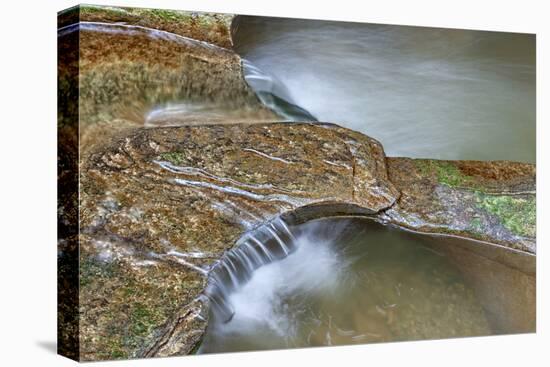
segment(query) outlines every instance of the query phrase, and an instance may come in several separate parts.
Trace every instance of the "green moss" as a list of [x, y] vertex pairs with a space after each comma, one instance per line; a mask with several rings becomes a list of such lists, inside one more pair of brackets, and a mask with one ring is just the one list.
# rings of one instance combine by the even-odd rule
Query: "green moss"
[[149, 307], [141, 303], [136, 303], [132, 308], [130, 315], [129, 332], [125, 340], [125, 344], [131, 349], [136, 349], [143, 344], [146, 339], [150, 336], [155, 327], [157, 327], [163, 320], [162, 316], [159, 310], [155, 308]]
[[415, 164], [422, 174], [427, 176], [433, 172], [436, 174], [439, 183], [453, 188], [458, 187], [465, 187], [479, 189], [479, 188], [475, 181], [472, 177], [465, 175], [453, 164], [447, 161], [431, 160], [415, 160]]
[[133, 8], [123, 8], [107, 6], [83, 5], [79, 8], [82, 14], [97, 14], [108, 17], [121, 16], [125, 18], [131, 17], [137, 19], [146, 17], [159, 19], [165, 21], [189, 21], [191, 18], [191, 13], [182, 11], [161, 9]]
[[123, 351], [119, 349], [115, 349], [111, 351], [110, 358], [113, 359], [124, 359], [128, 358], [128, 354]]
[[179, 11], [160, 9], [147, 9], [142, 12], [146, 12], [154, 16], [163, 19], [161, 20], [172, 21], [177, 21], [188, 20], [191, 18], [190, 14], [189, 14]]
[[183, 153], [175, 152], [167, 152], [169, 153], [164, 153], [160, 154], [160, 158], [163, 160], [167, 161], [175, 165], [180, 165], [184, 162], [184, 158]]
[[104, 332], [102, 336], [102, 350], [99, 354], [100, 359], [124, 359], [136, 357], [135, 353], [149, 341], [154, 328], [159, 324], [158, 314], [151, 308], [141, 303], [132, 304], [129, 301], [128, 320], [122, 323], [123, 318], [117, 313], [111, 314], [110, 312], [105, 316], [108, 320], [108, 325], [104, 328]]
[[502, 195], [498, 196], [486, 195], [479, 193], [477, 195], [477, 203], [479, 207], [498, 217], [504, 227], [516, 234], [529, 237], [535, 237], [536, 233], [536, 197], [525, 198]]
[[135, 284], [131, 283], [129, 284], [131, 285], [126, 286], [123, 290], [125, 296], [127, 297], [131, 297], [135, 295], [136, 295], [136, 288]]
[[112, 359], [124, 359], [129, 358], [129, 354], [125, 351], [121, 342], [121, 338], [117, 337], [116, 337], [109, 340], [109, 358]]
[[[97, 353], [97, 359], [126, 359], [131, 357], [124, 345], [122, 333], [116, 328], [110, 325], [105, 329], [105, 331], [101, 338], [102, 342], [101, 349]], [[111, 320], [114, 318], [112, 314], [109, 313], [108, 316]]]
[[116, 263], [112, 263], [97, 261], [93, 257], [89, 257], [81, 261], [79, 266], [80, 274], [79, 282], [81, 287], [86, 286], [97, 280], [113, 277], [116, 270]]
[[80, 12], [83, 14], [92, 14], [96, 13], [118, 15], [127, 15], [128, 13], [125, 9], [114, 7], [106, 6], [84, 5], [80, 5]]

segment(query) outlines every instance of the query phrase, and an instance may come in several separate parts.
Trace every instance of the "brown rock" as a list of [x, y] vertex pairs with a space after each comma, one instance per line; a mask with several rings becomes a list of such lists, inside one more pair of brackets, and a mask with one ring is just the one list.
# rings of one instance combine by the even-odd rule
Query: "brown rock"
[[193, 12], [178, 10], [102, 6], [90, 5], [80, 5], [60, 12], [59, 17], [61, 25], [68, 25], [79, 21], [84, 22], [121, 23], [166, 31], [178, 35], [209, 43], [220, 47], [231, 48], [232, 44], [230, 29], [234, 15], [228, 14], [197, 12]]
[[402, 194], [395, 206], [385, 212], [381, 217], [385, 221], [416, 231], [449, 235], [454, 235], [480, 240], [531, 253], [536, 253], [536, 198], [535, 194], [536, 176], [534, 164], [499, 161], [489, 162], [467, 161], [445, 161], [403, 158], [387, 158], [388, 172], [391, 181]]
[[[143, 126], [184, 125], [248, 121], [261, 122], [279, 120], [276, 115], [261, 104], [255, 93], [244, 80], [240, 57], [231, 50], [158, 30], [137, 27], [125, 24], [108, 24], [92, 22], [66, 26], [59, 31], [60, 67], [60, 120], [76, 115], [70, 109], [77, 109], [80, 121], [79, 131], [82, 148], [84, 152], [91, 146], [108, 140], [112, 135], [125, 130]], [[77, 96], [70, 94], [72, 85], [79, 85]], [[76, 53], [79, 61], [76, 65], [71, 61]], [[73, 40], [75, 32], [79, 34], [77, 43]]]
[[361, 134], [330, 124], [281, 124], [248, 124], [139, 129], [113, 140], [110, 144], [96, 147], [82, 163], [81, 177], [80, 246], [80, 308], [81, 358], [86, 360], [189, 353], [203, 334], [206, 316], [198, 299], [206, 283], [205, 273], [243, 233], [271, 218], [300, 208], [304, 219], [339, 213], [373, 214], [391, 206], [396, 200], [397, 192], [387, 178], [383, 151], [378, 142]]

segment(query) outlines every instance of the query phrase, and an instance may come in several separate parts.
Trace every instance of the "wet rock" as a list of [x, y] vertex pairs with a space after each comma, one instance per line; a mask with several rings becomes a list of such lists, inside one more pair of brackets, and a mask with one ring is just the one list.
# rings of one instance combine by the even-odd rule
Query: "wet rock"
[[475, 161], [447, 161], [401, 158], [387, 158], [388, 172], [391, 181], [402, 195], [396, 204], [381, 215], [383, 220], [406, 228], [422, 232], [460, 236], [485, 241], [534, 254], [536, 250], [536, 170], [533, 164], [502, 161], [485, 162]]
[[[79, 110], [81, 147], [85, 153], [88, 147], [106, 141], [112, 136], [125, 130], [143, 126], [184, 125], [246, 121], [272, 121], [280, 119], [270, 110], [262, 105], [255, 93], [244, 80], [240, 57], [232, 51], [214, 45], [155, 29], [144, 28], [126, 24], [108, 24], [96, 22], [85, 22], [62, 27], [59, 31], [60, 65], [64, 65], [59, 80], [61, 93], [69, 94], [71, 85], [79, 85], [79, 95], [63, 95], [62, 101], [72, 101], [65, 110], [60, 111], [61, 119], [71, 115], [68, 107]], [[69, 69], [72, 54], [78, 55], [79, 63], [73, 67], [76, 71]], [[73, 42], [75, 32], [79, 34], [77, 43]]]
[[373, 214], [391, 206], [399, 195], [387, 177], [383, 150], [378, 142], [361, 134], [330, 124], [280, 124], [241, 124], [137, 129], [91, 150], [81, 169], [80, 254], [80, 352], [83, 360], [186, 354], [199, 342], [206, 325], [203, 299], [199, 297], [205, 286], [207, 272], [243, 233], [279, 215], [303, 208], [303, 219], [335, 214]]
[[226, 48], [232, 48], [232, 40], [230, 34], [230, 28], [234, 15], [230, 14], [195, 12], [176, 10], [121, 7], [107, 6], [80, 5], [61, 12], [59, 16], [61, 25], [68, 25], [79, 21], [86, 22], [121, 23], [162, 30], [178, 35], [190, 38]]

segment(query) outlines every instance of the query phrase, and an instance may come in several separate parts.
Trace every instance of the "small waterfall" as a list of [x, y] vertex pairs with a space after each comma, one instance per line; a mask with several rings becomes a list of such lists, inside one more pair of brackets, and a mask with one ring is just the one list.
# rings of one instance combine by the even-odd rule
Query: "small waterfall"
[[307, 121], [312, 122], [318, 120], [306, 110], [294, 103], [287, 89], [284, 84], [274, 77], [265, 73], [246, 59], [242, 59], [242, 63], [244, 76], [245, 80], [254, 91], [263, 104], [288, 121]]
[[198, 354], [333, 345], [343, 345], [462, 336], [489, 335], [492, 331], [484, 310], [475, 293], [449, 258], [432, 251], [433, 240], [422, 236], [391, 229], [369, 219], [357, 217], [333, 218], [314, 219], [300, 224], [289, 220], [290, 228], [280, 218], [266, 223], [238, 241], [239, 245], [220, 260], [211, 272], [207, 295], [211, 300], [210, 317], [205, 335]]
[[238, 240], [235, 247], [227, 252], [211, 271], [205, 292], [205, 296], [210, 300], [213, 316], [225, 322], [231, 321], [235, 311], [229, 300], [229, 295], [248, 282], [255, 270], [262, 266], [284, 258], [293, 252], [296, 248], [296, 240], [287, 223], [282, 218], [278, 217], [246, 234]]

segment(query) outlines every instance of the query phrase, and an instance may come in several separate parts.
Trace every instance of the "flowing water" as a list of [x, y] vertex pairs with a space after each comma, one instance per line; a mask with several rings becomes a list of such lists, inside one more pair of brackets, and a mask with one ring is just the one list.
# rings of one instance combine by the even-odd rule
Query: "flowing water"
[[[382, 142], [388, 155], [448, 159], [535, 161], [535, 35], [434, 28], [258, 17], [238, 17], [233, 30], [236, 51], [254, 65], [256, 69], [244, 68], [248, 75], [257, 74], [259, 69], [273, 78], [278, 86], [269, 89], [273, 94], [306, 110], [319, 120], [338, 123], [376, 138]], [[256, 90], [265, 91], [265, 83], [259, 87], [251, 83]]]
[[485, 335], [493, 333], [484, 311], [473, 290], [447, 258], [429, 247], [424, 237], [392, 229], [362, 218], [331, 218], [312, 221], [298, 226], [287, 226], [279, 219], [245, 236], [234, 250], [213, 270], [206, 293], [212, 304], [207, 333], [198, 353], [206, 353], [335, 345]]

